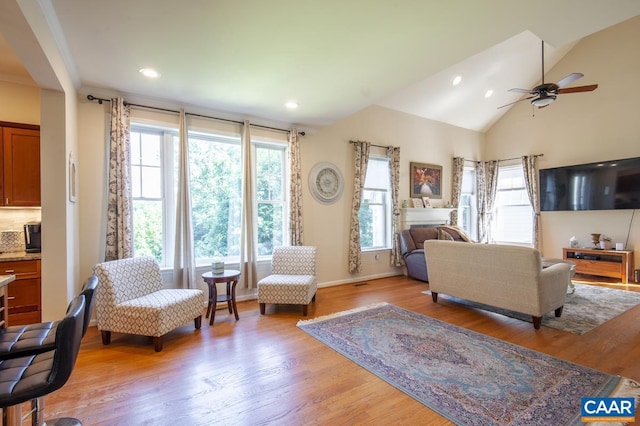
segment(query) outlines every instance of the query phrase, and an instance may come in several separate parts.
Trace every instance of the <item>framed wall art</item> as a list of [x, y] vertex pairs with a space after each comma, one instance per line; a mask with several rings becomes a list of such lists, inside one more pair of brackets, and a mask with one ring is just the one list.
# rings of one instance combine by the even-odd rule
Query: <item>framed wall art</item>
[[410, 165], [410, 194], [411, 198], [417, 198], [428, 197], [431, 199], [442, 199], [442, 166], [430, 164], [411, 162]]

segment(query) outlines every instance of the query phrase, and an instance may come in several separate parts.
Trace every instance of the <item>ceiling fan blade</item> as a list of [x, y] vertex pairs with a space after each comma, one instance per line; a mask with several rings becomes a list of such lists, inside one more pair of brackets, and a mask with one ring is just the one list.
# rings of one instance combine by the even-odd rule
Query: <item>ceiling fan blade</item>
[[520, 99], [520, 100], [503, 105], [497, 108], [498, 109], [509, 106], [522, 101], [525, 100], [531, 99], [537, 96], [534, 96], [536, 95], [532, 96]]
[[594, 85], [580, 86], [561, 89], [560, 89], [556, 92], [559, 94], [575, 93], [582, 92], [587, 92], [595, 90], [598, 86], [597, 84], [592, 84]]
[[536, 94], [536, 92], [534, 90], [528, 89], [513, 88], [508, 90], [508, 91], [512, 92], [523, 93], [532, 94]]
[[584, 76], [584, 74], [580, 73], [572, 73], [557, 82], [556, 85], [561, 88]]

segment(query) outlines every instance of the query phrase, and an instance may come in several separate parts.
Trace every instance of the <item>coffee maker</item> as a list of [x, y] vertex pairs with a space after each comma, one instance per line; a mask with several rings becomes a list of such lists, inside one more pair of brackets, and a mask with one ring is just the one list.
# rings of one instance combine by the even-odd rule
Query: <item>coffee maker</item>
[[28, 253], [41, 253], [41, 222], [29, 222], [24, 225], [25, 247], [25, 251]]

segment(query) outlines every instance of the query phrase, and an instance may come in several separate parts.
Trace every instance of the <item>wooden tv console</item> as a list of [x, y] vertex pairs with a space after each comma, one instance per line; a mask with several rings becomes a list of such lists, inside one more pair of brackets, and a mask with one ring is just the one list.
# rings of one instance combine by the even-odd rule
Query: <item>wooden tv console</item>
[[633, 281], [634, 258], [633, 251], [626, 250], [622, 251], [612, 250], [581, 248], [563, 248], [563, 259], [575, 262], [577, 273], [615, 278], [619, 278], [625, 284]]

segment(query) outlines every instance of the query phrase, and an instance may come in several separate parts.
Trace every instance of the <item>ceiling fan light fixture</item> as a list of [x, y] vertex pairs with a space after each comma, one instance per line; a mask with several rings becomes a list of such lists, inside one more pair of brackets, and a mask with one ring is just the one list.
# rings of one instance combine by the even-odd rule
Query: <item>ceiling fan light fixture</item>
[[556, 95], [541, 95], [541, 96], [535, 99], [531, 100], [531, 103], [533, 106], [542, 107], [546, 106], [552, 103], [556, 99]]

